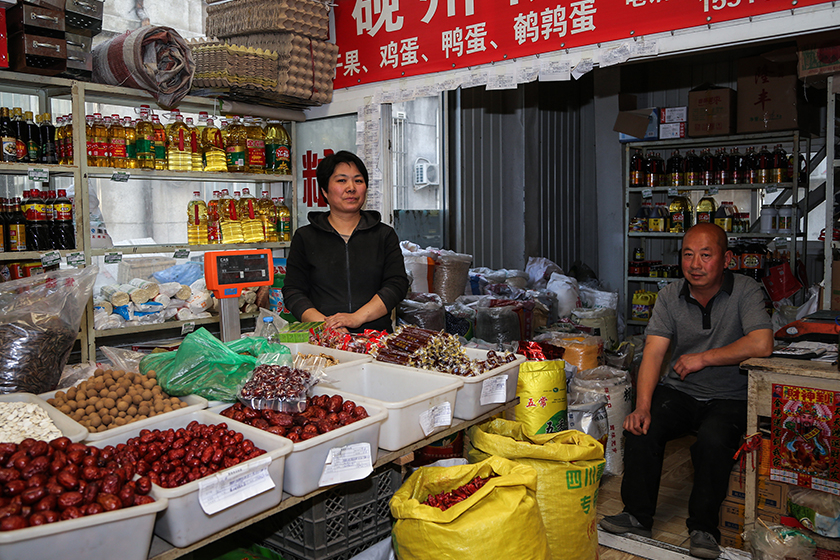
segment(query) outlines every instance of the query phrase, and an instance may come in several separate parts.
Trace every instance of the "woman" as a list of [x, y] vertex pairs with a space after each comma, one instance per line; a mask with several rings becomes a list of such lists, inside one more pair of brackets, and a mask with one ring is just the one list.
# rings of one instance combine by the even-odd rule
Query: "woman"
[[409, 284], [397, 235], [392, 228], [382, 223], [379, 212], [361, 210], [366, 198], [368, 172], [363, 162], [354, 154], [347, 151], [340, 151], [321, 160], [316, 171], [317, 184], [330, 207], [329, 212], [309, 212], [308, 217], [310, 224], [297, 230], [291, 242], [283, 291], [285, 305], [295, 317], [304, 322], [323, 321], [328, 328], [359, 332], [366, 329], [391, 330], [390, 312], [406, 295]]

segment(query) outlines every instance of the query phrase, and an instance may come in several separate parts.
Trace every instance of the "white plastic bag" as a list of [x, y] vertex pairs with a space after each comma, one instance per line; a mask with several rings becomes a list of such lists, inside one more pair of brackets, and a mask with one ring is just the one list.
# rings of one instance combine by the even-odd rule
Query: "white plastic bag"
[[546, 288], [557, 296], [558, 304], [558, 317], [569, 317], [574, 309], [581, 306], [580, 301], [580, 290], [576, 279], [557, 273], [552, 273]]
[[542, 257], [529, 257], [526, 267], [526, 271], [529, 277], [530, 283], [534, 290], [544, 289], [551, 277], [553, 273], [564, 274], [563, 270], [559, 266], [549, 259]]

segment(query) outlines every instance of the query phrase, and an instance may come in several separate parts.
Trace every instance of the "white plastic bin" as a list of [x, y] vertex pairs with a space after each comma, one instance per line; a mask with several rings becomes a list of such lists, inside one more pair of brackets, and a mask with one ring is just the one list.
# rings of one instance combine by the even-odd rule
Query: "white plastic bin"
[[[348, 425], [304, 441], [294, 443], [292, 451], [286, 459], [286, 464], [283, 488], [286, 493], [295, 496], [303, 496], [318, 489], [321, 475], [330, 449], [342, 447], [352, 444], [365, 442], [370, 444], [373, 463], [375, 462], [378, 451], [381, 425], [389, 415], [383, 407], [326, 387], [316, 386], [313, 390], [313, 395], [340, 395], [344, 398], [353, 400], [358, 404], [364, 406], [368, 413], [368, 417]], [[251, 427], [219, 415], [218, 417], [228, 421], [232, 429], [237, 429], [241, 426]], [[210, 412], [218, 413], [233, 405], [223, 404], [210, 409]]]
[[333, 357], [340, 362], [339, 364], [326, 369], [328, 370], [334, 367], [342, 366], [351, 363], [372, 361], [372, 357], [368, 354], [364, 354], [334, 349], [306, 343], [281, 343], [290, 348], [293, 360], [298, 353], [318, 355], [322, 353]]
[[[204, 398], [197, 395], [187, 395], [178, 398], [187, 403], [188, 406], [171, 412], [160, 414], [143, 420], [139, 420], [122, 426], [115, 426], [103, 432], [92, 433], [88, 432], [84, 441], [89, 444], [96, 443], [105, 439], [109, 439], [127, 433], [138, 433], [140, 430], [157, 423], [161, 420], [165, 420], [201, 410], [206, 409], [208, 405], [208, 401]], [[44, 401], [55, 396], [56, 391], [53, 391], [39, 395]], [[68, 416], [58, 411], [56, 411], [69, 420], [73, 420]]]
[[36, 395], [29, 393], [12, 393], [8, 394], [0, 395], [0, 402], [22, 402], [35, 404], [43, 408], [52, 421], [59, 430], [74, 443], [84, 441], [88, 434], [87, 429], [83, 426], [46, 402], [46, 400]]
[[[330, 381], [325, 381], [318, 385], [319, 389], [333, 387], [352, 400], [359, 399], [378, 404], [388, 410], [388, 417], [380, 431], [379, 446], [389, 451], [395, 451], [427, 437], [420, 424], [420, 416], [431, 408], [448, 403], [454, 413], [457, 391], [464, 386], [463, 378], [452, 375], [430, 375], [427, 371], [372, 362], [333, 368], [329, 374]], [[428, 435], [444, 430], [448, 426], [439, 426], [431, 431]]]
[[84, 560], [117, 557], [121, 560], [146, 560], [148, 556], [156, 514], [167, 508], [167, 498], [155, 497], [155, 502], [80, 518], [6, 532], [0, 532], [0, 559], [35, 559], [58, 558], [62, 560]]
[[[285, 459], [292, 449], [292, 441], [244, 424], [237, 423], [206, 410], [198, 410], [185, 415], [166, 416], [143, 428], [151, 430], [158, 429], [163, 430], [184, 428], [193, 421], [205, 424], [227, 423], [230, 429], [240, 432], [256, 446], [265, 450], [266, 454], [231, 468], [236, 468], [271, 457], [268, 472], [275, 485], [272, 489], [211, 515], [206, 514], [199, 503], [199, 482], [209, 477], [193, 481], [176, 488], [164, 488], [153, 484], [150, 495], [156, 499], [168, 499], [168, 507], [155, 524], [154, 533], [178, 548], [185, 547], [216, 533], [238, 522], [260, 513], [279, 504], [282, 498]], [[139, 428], [131, 432], [95, 442], [97, 448], [123, 443], [140, 432]], [[116, 547], [110, 552], [121, 551], [123, 547]], [[224, 469], [217, 472], [221, 473], [231, 469]]]

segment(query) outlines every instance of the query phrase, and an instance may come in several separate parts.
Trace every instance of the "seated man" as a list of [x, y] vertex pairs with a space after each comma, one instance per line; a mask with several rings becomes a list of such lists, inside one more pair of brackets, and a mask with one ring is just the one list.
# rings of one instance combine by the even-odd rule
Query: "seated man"
[[[681, 263], [684, 279], [673, 282], [660, 291], [646, 333], [646, 341], [636, 387], [636, 408], [625, 420], [625, 468], [621, 490], [624, 512], [601, 519], [601, 528], [616, 534], [632, 533], [650, 537], [656, 506], [666, 442], [696, 430], [697, 439], [690, 449], [695, 473], [686, 523], [690, 534], [690, 555], [703, 558], [715, 558], [720, 554], [718, 523], [719, 508], [725, 497], [730, 472], [746, 426], [747, 376], [740, 372], [739, 364], [748, 358], [769, 356], [773, 348], [773, 335], [760, 284], [745, 276], [731, 273], [726, 267], [730, 257], [725, 231], [716, 225], [707, 223], [694, 226], [683, 237]], [[674, 346], [670, 366], [660, 382], [660, 371], [669, 346]]]

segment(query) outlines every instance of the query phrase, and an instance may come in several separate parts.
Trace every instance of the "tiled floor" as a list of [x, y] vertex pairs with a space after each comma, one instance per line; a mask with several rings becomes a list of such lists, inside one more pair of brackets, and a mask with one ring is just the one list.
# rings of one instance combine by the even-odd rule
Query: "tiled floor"
[[[688, 548], [688, 533], [685, 523], [687, 516], [687, 502], [692, 487], [693, 473], [689, 449], [694, 440], [692, 435], [669, 443], [666, 450], [658, 503], [653, 529], [653, 538], [660, 541]], [[608, 476], [602, 480], [598, 500], [598, 516], [612, 515], [622, 512], [623, 506], [620, 495], [621, 476]], [[600, 560], [630, 560], [638, 557], [601, 546], [599, 552]]]

